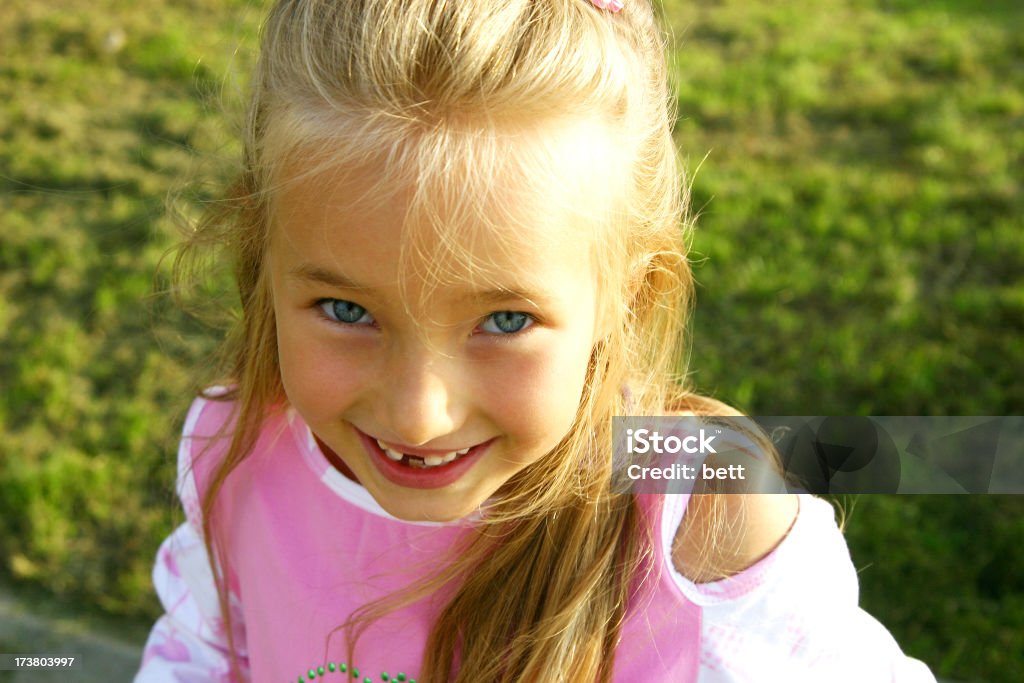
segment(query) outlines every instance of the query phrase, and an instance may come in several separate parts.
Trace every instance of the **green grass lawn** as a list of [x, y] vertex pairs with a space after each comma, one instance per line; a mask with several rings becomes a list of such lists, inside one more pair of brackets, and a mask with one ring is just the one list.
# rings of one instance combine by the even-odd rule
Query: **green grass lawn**
[[[699, 288], [689, 371], [695, 385], [754, 414], [1020, 415], [1024, 400], [1024, 192], [1024, 5], [1006, 0], [986, 3], [946, 0], [666, 1], [680, 116], [676, 139], [692, 175], [692, 196], [700, 217], [692, 248]], [[180, 516], [171, 490], [176, 432], [215, 336], [153, 293], [159, 259], [176, 234], [163, 206], [168, 193], [188, 179], [205, 180], [186, 194], [186, 211], [214, 191], [238, 152], [232, 133], [263, 3], [240, 0], [99, 0], [70, 9], [43, 0], [8, 0], [0, 6], [0, 436], [0, 574], [72, 602], [127, 619], [153, 617], [157, 607], [148, 576], [156, 547]], [[849, 542], [861, 576], [863, 602], [911, 652], [953, 680], [1011, 683], [1024, 675], [1024, 497], [865, 497], [847, 501]]]

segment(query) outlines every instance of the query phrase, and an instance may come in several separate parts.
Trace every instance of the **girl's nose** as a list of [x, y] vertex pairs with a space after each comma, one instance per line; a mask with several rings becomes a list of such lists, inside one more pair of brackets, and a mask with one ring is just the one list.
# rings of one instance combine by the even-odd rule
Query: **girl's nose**
[[431, 442], [457, 431], [464, 421], [467, 409], [460, 387], [456, 369], [450, 361], [406, 355], [394, 363], [380, 389], [387, 414], [384, 423], [391, 429], [391, 437], [406, 445], [430, 447]]

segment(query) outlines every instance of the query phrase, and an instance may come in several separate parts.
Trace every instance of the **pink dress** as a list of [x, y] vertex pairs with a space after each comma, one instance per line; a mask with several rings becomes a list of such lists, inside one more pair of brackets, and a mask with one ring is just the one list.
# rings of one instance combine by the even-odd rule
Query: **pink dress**
[[[225, 537], [235, 644], [247, 679], [258, 683], [309, 681], [415, 681], [431, 621], [440, 606], [428, 598], [373, 623], [359, 641], [354, 660], [346, 661], [344, 631], [337, 629], [356, 608], [402, 587], [437, 563], [458, 536], [469, 532], [473, 519], [447, 524], [411, 523], [391, 518], [363, 488], [334, 469], [319, 450], [310, 430], [292, 409], [266, 419], [253, 452], [227, 479], [216, 504]], [[681, 683], [782, 680], [935, 683], [927, 667], [903, 654], [886, 630], [858, 607], [856, 574], [828, 503], [802, 495], [800, 514], [789, 535], [771, 555], [737, 576], [710, 584], [694, 584], [674, 571], [668, 550], [685, 510], [686, 495], [641, 496], [641, 507], [662, 542], [656, 545], [655, 568], [636, 602], [629, 606], [612, 674], [615, 682], [670, 681]], [[216, 437], [232, 410], [229, 402], [197, 399], [187, 418], [178, 458], [178, 489], [188, 519], [160, 546], [153, 581], [166, 613], [151, 631], [135, 683], [229, 681], [227, 643], [201, 533], [200, 496], [228, 439]], [[552, 672], [551, 681], [563, 680], [562, 673]]]

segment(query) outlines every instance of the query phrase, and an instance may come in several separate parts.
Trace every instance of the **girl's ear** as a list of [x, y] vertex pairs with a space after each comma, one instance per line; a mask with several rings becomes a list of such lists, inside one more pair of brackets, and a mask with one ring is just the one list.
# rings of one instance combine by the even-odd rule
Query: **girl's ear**
[[638, 294], [646, 279], [652, 260], [651, 255], [643, 255], [632, 262], [628, 268], [625, 278], [619, 285], [619, 291], [614, 295], [621, 298], [615, 304], [617, 310], [611, 305], [607, 305], [600, 308], [593, 341], [594, 345], [609, 338], [617, 325], [621, 325], [628, 316]]
[[627, 284], [626, 289], [628, 302], [632, 302], [646, 278], [653, 258], [650, 254], [645, 254], [633, 261], [630, 266], [627, 276]]
[[624, 314], [633, 315], [637, 313], [636, 308], [644, 305], [642, 299], [650, 295], [643, 291], [651, 271], [654, 255], [643, 254], [632, 262], [628, 271], [624, 289]]

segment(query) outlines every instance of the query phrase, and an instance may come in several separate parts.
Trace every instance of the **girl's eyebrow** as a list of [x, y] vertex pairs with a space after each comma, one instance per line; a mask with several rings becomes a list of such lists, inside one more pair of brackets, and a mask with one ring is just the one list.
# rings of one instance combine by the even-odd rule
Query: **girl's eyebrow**
[[367, 286], [359, 284], [345, 275], [311, 264], [306, 263], [290, 268], [288, 274], [290, 278], [305, 283], [313, 283], [322, 284], [334, 288], [356, 290], [369, 290]]
[[535, 306], [540, 306], [550, 300], [543, 295], [516, 288], [501, 288], [482, 291], [468, 291], [461, 297], [463, 301], [484, 304], [496, 304], [512, 300], [524, 301]]
[[[489, 290], [470, 290], [462, 292], [458, 298], [463, 302], [481, 304], [495, 304], [512, 300], [524, 301], [538, 307], [551, 300], [549, 296], [515, 287], [497, 287]], [[339, 289], [367, 291], [372, 291], [372, 287], [358, 283], [345, 275], [313, 264], [306, 263], [289, 269], [289, 277], [300, 282], [320, 284]]]

